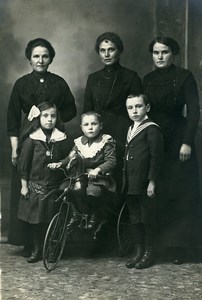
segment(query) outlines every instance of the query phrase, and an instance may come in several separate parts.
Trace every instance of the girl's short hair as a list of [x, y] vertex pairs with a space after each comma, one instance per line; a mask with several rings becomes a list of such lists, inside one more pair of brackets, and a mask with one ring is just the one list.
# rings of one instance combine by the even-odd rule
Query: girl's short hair
[[25, 50], [25, 55], [28, 60], [32, 59], [31, 58], [32, 52], [34, 48], [39, 46], [47, 48], [49, 52], [51, 62], [52, 62], [54, 57], [55, 57], [55, 51], [53, 47], [50, 42], [45, 39], [41, 38], [36, 38], [36, 39], [29, 41]]
[[155, 38], [149, 45], [149, 52], [153, 53], [153, 47], [155, 43], [160, 43], [165, 45], [169, 47], [173, 55], [178, 55], [180, 51], [180, 48], [177, 42], [177, 41], [170, 37], [164, 36], [159, 36]]
[[115, 44], [119, 52], [122, 53], [124, 49], [124, 47], [123, 43], [121, 39], [116, 33], [112, 32], [106, 32], [97, 37], [96, 43], [95, 45], [95, 49], [98, 54], [99, 52], [99, 47], [101, 43], [105, 40], [108, 40]]
[[90, 112], [86, 112], [81, 115], [81, 124], [83, 119], [85, 116], [94, 116], [98, 119], [99, 123], [102, 123], [102, 119], [101, 115], [94, 111], [88, 111]]
[[150, 102], [148, 98], [145, 94], [130, 94], [128, 95], [126, 100], [132, 98], [137, 97], [141, 97], [143, 100], [145, 105], [150, 104]]

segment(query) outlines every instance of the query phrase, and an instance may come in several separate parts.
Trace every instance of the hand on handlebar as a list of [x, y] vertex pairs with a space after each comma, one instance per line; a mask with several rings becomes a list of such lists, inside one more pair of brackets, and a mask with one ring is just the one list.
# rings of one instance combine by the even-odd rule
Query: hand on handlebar
[[92, 170], [90, 170], [90, 172], [88, 173], [88, 177], [89, 179], [93, 179], [97, 178], [97, 177], [100, 173], [101, 172], [100, 168], [96, 168]]
[[55, 163], [50, 163], [46, 166], [52, 170], [61, 168], [62, 164], [62, 162], [59, 162]]

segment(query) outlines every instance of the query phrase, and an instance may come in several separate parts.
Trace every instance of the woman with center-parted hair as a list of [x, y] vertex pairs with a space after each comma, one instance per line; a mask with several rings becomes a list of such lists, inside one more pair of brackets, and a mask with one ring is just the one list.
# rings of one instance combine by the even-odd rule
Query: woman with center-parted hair
[[[48, 72], [49, 65], [51, 64], [55, 56], [55, 51], [50, 42], [42, 38], [36, 38], [36, 39], [29, 41], [25, 50], [25, 55], [28, 60], [32, 70], [32, 72], [21, 77], [16, 81], [12, 90], [8, 107], [7, 122], [7, 131], [10, 138], [12, 151], [11, 158], [13, 166], [12, 174], [11, 187], [10, 216], [8, 240], [8, 243], [20, 245], [24, 244], [24, 237], [26, 234], [26, 229], [23, 236], [21, 235], [22, 229], [22, 224], [17, 219], [17, 211], [20, 186], [19, 178], [16, 170], [17, 162], [17, 152], [19, 136], [26, 130], [28, 122], [27, 115], [33, 105], [36, 105], [47, 100], [56, 105], [60, 116], [63, 122], [67, 122], [74, 118], [77, 112], [74, 98], [68, 85], [64, 79], [56, 74]], [[25, 251], [26, 252], [22, 254], [26, 256], [30, 254]], [[22, 116], [22, 115], [24, 115], [24, 121]]]
[[102, 64], [104, 65], [104, 68], [96, 72], [89, 75], [85, 89], [84, 104], [83, 112], [91, 111], [93, 110], [101, 114], [103, 121], [103, 132], [111, 135], [116, 140], [117, 164], [116, 180], [118, 189], [121, 188], [121, 177], [123, 161], [125, 143], [127, 132], [130, 122], [125, 105], [126, 98], [130, 93], [138, 94], [142, 92], [142, 88], [141, 81], [136, 72], [133, 71], [120, 65], [120, 57], [124, 49], [123, 43], [120, 37], [116, 34], [112, 32], [106, 32], [97, 37], [95, 49], [98, 54]]
[[[186, 258], [186, 249], [193, 245], [193, 227], [197, 214], [197, 208], [201, 208], [198, 175], [197, 161], [194, 140], [198, 126], [200, 116], [199, 99], [196, 81], [193, 75], [189, 70], [176, 66], [174, 63], [175, 56], [179, 54], [180, 48], [176, 40], [170, 37], [160, 36], [152, 41], [149, 46], [149, 51], [151, 52], [155, 70], [149, 73], [144, 77], [143, 82], [144, 92], [148, 97], [151, 104], [150, 118], [160, 126], [164, 135], [165, 155], [165, 164], [159, 187], [158, 216], [159, 226], [163, 234], [161, 236], [164, 244], [174, 249], [173, 263], [177, 264], [183, 263]], [[184, 116], [183, 111], [185, 104], [187, 109], [187, 115]]]

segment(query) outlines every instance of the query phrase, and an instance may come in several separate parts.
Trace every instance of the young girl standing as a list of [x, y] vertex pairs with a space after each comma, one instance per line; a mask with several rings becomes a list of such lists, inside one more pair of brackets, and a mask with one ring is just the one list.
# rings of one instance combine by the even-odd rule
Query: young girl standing
[[47, 102], [43, 102], [37, 106], [33, 106], [28, 117], [30, 121], [30, 126], [20, 139], [19, 148], [19, 171], [21, 179], [21, 196], [18, 209], [18, 218], [30, 224], [31, 233], [30, 234], [33, 246], [31, 255], [27, 260], [28, 263], [34, 263], [41, 259], [43, 239], [47, 224], [52, 219], [54, 204], [54, 199], [49, 197], [48, 199], [43, 200], [44, 196], [51, 190], [58, 185], [63, 178], [63, 173], [59, 170], [53, 173], [47, 166], [50, 163], [64, 158], [70, 151], [72, 147], [71, 139], [63, 132], [59, 128], [59, 121], [55, 104]]
[[[88, 174], [88, 184], [86, 189], [87, 203], [90, 210], [90, 219], [88, 223], [88, 228], [94, 230], [102, 220], [104, 207], [101, 197], [105, 191], [115, 193], [116, 189], [116, 185], [112, 175], [111, 175], [116, 165], [115, 144], [113, 138], [109, 135], [102, 133], [102, 127], [101, 116], [97, 113], [93, 111], [82, 114], [81, 118], [81, 129], [84, 135], [74, 140], [75, 144], [72, 151], [79, 151], [84, 159], [85, 170]], [[75, 211], [68, 227], [69, 230], [79, 224], [80, 220]], [[53, 169], [58, 168], [67, 164], [72, 153], [69, 155], [70, 156], [58, 163], [49, 165], [49, 167]]]

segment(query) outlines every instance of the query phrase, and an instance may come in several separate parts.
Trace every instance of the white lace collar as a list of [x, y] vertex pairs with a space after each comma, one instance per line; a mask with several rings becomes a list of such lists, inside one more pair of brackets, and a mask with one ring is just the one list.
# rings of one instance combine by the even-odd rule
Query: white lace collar
[[96, 138], [90, 146], [88, 143], [88, 139], [84, 136], [82, 136], [74, 140], [74, 142], [76, 146], [81, 153], [85, 158], [91, 158], [95, 156], [104, 146], [107, 142], [111, 141], [112, 143], [112, 138], [110, 135], [104, 134], [103, 135], [99, 135], [97, 139]]
[[[50, 142], [54, 142], [61, 141], [65, 139], [66, 139], [66, 135], [65, 133], [58, 130], [57, 128], [53, 128], [52, 134], [51, 135]], [[46, 142], [46, 136], [40, 127], [36, 131], [31, 134], [30, 133], [30, 138], [34, 140], [38, 140]]]

